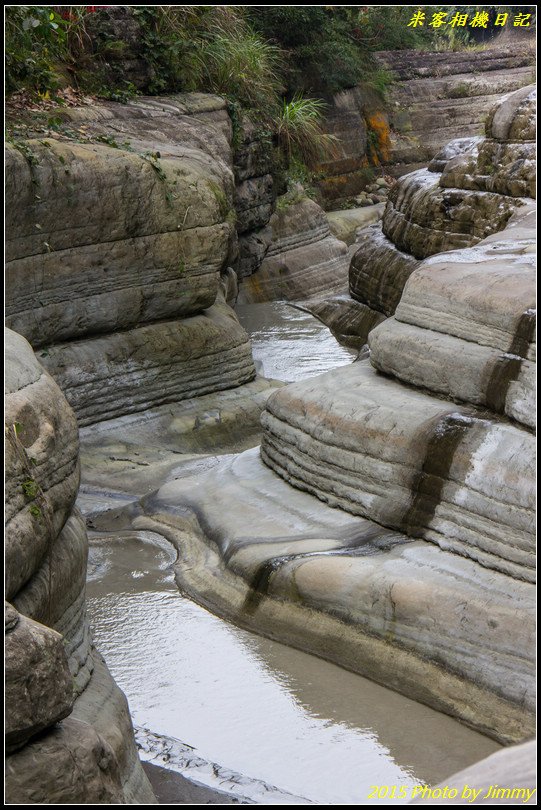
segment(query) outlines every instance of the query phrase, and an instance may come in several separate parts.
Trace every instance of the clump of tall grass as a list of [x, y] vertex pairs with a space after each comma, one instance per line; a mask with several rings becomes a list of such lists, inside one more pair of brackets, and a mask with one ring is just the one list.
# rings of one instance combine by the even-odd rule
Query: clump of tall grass
[[281, 49], [264, 41], [243, 25], [238, 25], [236, 29], [229, 29], [222, 25], [215, 25], [198, 44], [198, 60], [203, 85], [213, 92], [234, 99], [245, 108], [258, 111], [261, 117], [271, 119], [278, 113], [280, 95], [283, 89], [280, 74], [280, 67], [283, 56]]
[[334, 136], [324, 132], [323, 123], [326, 104], [321, 99], [305, 98], [298, 94], [290, 101], [284, 101], [276, 123], [276, 132], [279, 143], [288, 161], [299, 160], [309, 166], [314, 166], [324, 158], [334, 155], [337, 150], [337, 140]]

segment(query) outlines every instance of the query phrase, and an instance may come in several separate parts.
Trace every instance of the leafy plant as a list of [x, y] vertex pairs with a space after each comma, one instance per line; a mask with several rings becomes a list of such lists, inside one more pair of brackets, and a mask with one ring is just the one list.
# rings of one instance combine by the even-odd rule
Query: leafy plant
[[216, 24], [208, 38], [202, 38], [198, 44], [198, 59], [205, 86], [212, 91], [232, 99], [246, 108], [256, 110], [262, 119], [269, 119], [276, 113], [282, 85], [279, 73], [280, 63], [280, 50], [256, 36], [244, 25], [240, 25], [237, 30], [229, 31]]
[[56, 86], [55, 69], [54, 62], [66, 54], [66, 35], [67, 23], [51, 6], [8, 6], [6, 10], [5, 23], [5, 70], [6, 90], [10, 92], [18, 89], [22, 86], [27, 86], [38, 92], [45, 92]]
[[284, 100], [282, 108], [276, 124], [277, 139], [290, 163], [294, 157], [301, 162], [313, 166], [326, 156], [332, 154], [336, 149], [337, 138], [324, 132], [322, 126], [326, 103], [320, 99], [306, 98], [297, 95], [289, 102]]

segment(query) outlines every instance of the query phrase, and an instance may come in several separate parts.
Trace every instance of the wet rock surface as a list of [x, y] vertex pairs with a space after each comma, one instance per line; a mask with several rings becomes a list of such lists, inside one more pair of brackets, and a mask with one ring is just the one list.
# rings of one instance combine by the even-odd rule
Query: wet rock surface
[[[263, 433], [260, 456], [252, 450], [198, 477], [168, 483], [141, 504], [146, 515], [136, 518], [138, 528], [157, 531], [176, 543], [184, 555], [178, 567], [179, 582], [202, 602], [239, 622], [330, 658], [454, 715], [502, 741], [522, 741], [532, 733], [532, 650], [534, 577], [534, 441], [530, 429], [531, 364], [534, 360], [531, 257], [531, 200], [490, 191], [461, 189], [447, 209], [439, 180], [449, 162], [479, 157], [479, 142], [466, 140], [448, 150], [443, 172], [415, 172], [392, 189], [383, 222], [384, 271], [392, 264], [388, 257], [401, 248], [395, 265], [405, 284], [404, 291], [390, 279], [369, 289], [366, 297], [380, 315], [397, 315], [370, 330], [370, 358], [315, 378], [289, 385], [270, 396], [262, 416]], [[529, 126], [530, 89], [504, 100], [508, 128], [518, 140]], [[520, 177], [528, 158], [522, 157], [515, 167]], [[244, 516], [243, 528], [238, 527], [237, 505]], [[205, 491], [221, 492], [210, 502]], [[360, 263], [366, 280], [371, 272]], [[368, 232], [360, 239], [369, 246]]]
[[[104, 105], [99, 115], [73, 110], [67, 114], [96, 134], [125, 134], [155, 157], [104, 145], [41, 144], [37, 177], [55, 204], [38, 220], [31, 163], [10, 149], [7, 193], [13, 203], [8, 301], [10, 322], [27, 335], [84, 424], [86, 479], [81, 503], [94, 528], [154, 531], [178, 547], [178, 585], [204, 605], [240, 624], [326, 658], [438, 709], [505, 743], [526, 740], [533, 732], [534, 482], [533, 396], [534, 330], [531, 257], [532, 155], [532, 91], [528, 88], [504, 100], [489, 118], [486, 140], [455, 144], [428, 169], [413, 173], [391, 189], [382, 225], [361, 232], [350, 278], [351, 304], [344, 304], [350, 251], [332, 235], [323, 210], [306, 198], [271, 214], [273, 191], [247, 134], [243, 155], [233, 166], [229, 122], [222, 102], [187, 96], [138, 102], [117, 115], [116, 105]], [[154, 799], [136, 754], [127, 704], [91, 643], [85, 613], [86, 530], [74, 503], [79, 483], [77, 429], [70, 407], [21, 336], [10, 334], [7, 415], [8, 442], [7, 633], [15, 642], [31, 619], [63, 634], [64, 662], [44, 654], [43, 661], [71, 676], [75, 700], [70, 717], [50, 728], [67, 708], [53, 688], [45, 717], [34, 727], [23, 721], [26, 707], [19, 697], [10, 744], [23, 746], [8, 757], [8, 792], [18, 803], [62, 802], [152, 803]], [[229, 267], [238, 248], [233, 224], [234, 178], [245, 274], [262, 264], [240, 287], [245, 300], [299, 299], [358, 349], [369, 336], [370, 352], [362, 361], [276, 390], [256, 378], [248, 337], [223, 299], [236, 293]], [[109, 218], [93, 212], [80, 233], [70, 222], [69, 185], [80, 167], [82, 183], [101, 188]], [[262, 446], [236, 456], [200, 458], [201, 450], [244, 449], [256, 440], [261, 408]], [[103, 308], [99, 275], [83, 279], [88, 260], [112, 277]], [[128, 177], [125, 213], [114, 222], [122, 176]], [[134, 286], [127, 291], [121, 268], [134, 261]], [[183, 266], [179, 279], [169, 261], [181, 254]], [[21, 643], [30, 660], [37, 635]], [[63, 284], [52, 271], [64, 255]], [[182, 453], [194, 453], [183, 471], [177, 463]], [[82, 195], [73, 212], [94, 203]]]
[[[322, 656], [458, 717], [500, 739], [520, 739], [523, 728], [532, 728], [523, 702], [524, 690], [530, 691], [533, 661], [525, 666], [533, 625], [532, 606], [533, 588], [445, 551], [327, 505], [279, 480], [261, 461], [257, 448], [224, 462], [204, 475], [172, 481], [143, 501], [145, 515], [134, 519], [136, 528], [158, 532], [177, 545], [181, 555], [176, 567], [178, 583], [202, 603], [240, 624]], [[489, 646], [485, 641], [487, 608], [494, 622]], [[515, 652], [510, 660], [510, 634]]]

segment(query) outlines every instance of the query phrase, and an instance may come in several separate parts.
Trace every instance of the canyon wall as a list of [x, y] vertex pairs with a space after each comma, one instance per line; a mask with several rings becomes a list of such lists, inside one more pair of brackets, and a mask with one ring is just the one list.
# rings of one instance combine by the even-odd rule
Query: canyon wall
[[453, 139], [481, 135], [485, 117], [500, 95], [519, 89], [535, 80], [535, 51], [533, 43], [522, 40], [513, 44], [461, 51], [426, 52], [414, 50], [379, 52], [376, 59], [391, 80], [385, 92], [385, 100], [371, 87], [362, 85], [339, 93], [333, 99], [327, 115], [327, 130], [338, 137], [340, 154], [328, 158], [320, 167], [323, 177], [318, 184], [328, 207], [336, 207], [341, 200], [355, 196], [367, 185], [373, 173], [373, 165], [381, 165], [388, 174], [399, 176], [426, 165], [447, 142]]
[[[238, 254], [235, 204], [241, 210], [232, 164], [231, 125], [223, 99], [193, 95], [162, 99], [146, 98], [129, 105], [110, 103], [61, 109], [62, 131], [8, 143], [6, 161], [7, 240], [6, 301], [7, 330], [6, 427], [7, 442], [6, 629], [8, 716], [7, 790], [10, 803], [155, 803], [153, 794], [139, 763], [127, 703], [92, 643], [84, 605], [88, 541], [84, 520], [75, 505], [79, 487], [78, 424], [90, 426], [116, 418], [147, 419], [153, 411], [170, 448], [176, 437], [163, 423], [165, 406], [168, 426], [175, 421], [172, 405], [196, 397], [209, 409], [205, 397], [230, 388], [244, 392], [222, 411], [225, 421], [255, 426], [270, 386], [256, 379], [249, 340], [226, 301], [236, 290], [230, 265]], [[205, 432], [205, 414], [197, 413], [199, 439]]]
[[6, 329], [6, 523], [5, 546], [6, 582], [5, 625], [6, 676], [6, 796], [9, 804], [69, 803], [152, 804], [156, 802], [137, 755], [127, 702], [92, 643], [85, 605], [85, 591], [88, 542], [84, 522], [75, 506], [79, 483], [78, 435], [76, 419], [60, 389], [36, 359], [26, 339]]
[[[153, 799], [137, 760], [126, 703], [91, 643], [84, 614], [86, 531], [74, 504], [78, 486], [77, 421], [89, 431], [108, 422], [114, 435], [120, 418], [159, 432], [167, 444], [176, 443], [174, 405], [200, 396], [206, 411], [182, 417], [188, 425], [216, 423], [211, 395], [245, 390], [249, 400], [230, 420], [255, 424], [265, 403], [263, 448], [226, 459], [210, 472], [173, 481], [145, 497], [134, 514], [134, 527], [161, 532], [179, 547], [178, 580], [195, 598], [236, 621], [326, 657], [462, 719], [502, 741], [524, 740], [532, 731], [533, 482], [532, 379], [534, 365], [532, 267], [532, 93], [529, 87], [509, 97], [489, 118], [486, 140], [465, 138], [392, 188], [382, 224], [360, 238], [348, 279], [348, 246], [333, 236], [319, 206], [303, 197], [273, 212], [274, 189], [265, 151], [246, 123], [234, 163], [231, 125], [223, 99], [195, 94], [63, 109], [64, 132], [17, 142], [7, 147], [7, 301], [8, 345], [7, 409], [8, 499], [6, 636], [10, 701], [8, 787], [17, 801], [38, 803], [51, 796], [71, 802], [151, 803]], [[235, 297], [234, 266], [245, 279], [245, 301], [340, 292], [347, 312], [341, 330], [362, 346], [369, 334], [371, 358], [277, 392], [257, 387], [248, 337], [225, 301]], [[319, 300], [321, 306], [343, 315], [340, 305]]]
[[197, 95], [160, 99], [144, 99], [129, 105], [112, 104], [67, 109], [63, 114], [72, 128], [70, 137], [31, 139], [7, 148], [7, 324], [28, 339], [39, 352], [40, 360], [56, 379], [83, 425], [162, 404], [241, 385], [256, 377], [248, 337], [225, 302], [220, 279], [227, 294], [228, 269], [237, 252], [234, 205], [235, 186], [231, 160], [231, 125], [222, 99]]
[[206, 473], [167, 483], [142, 501], [143, 511], [133, 525], [161, 533], [178, 546], [177, 581], [197, 599], [238, 623], [330, 659], [458, 718], [503, 742], [524, 741], [533, 733], [534, 702], [535, 456], [533, 391], [535, 304], [532, 182], [535, 93], [531, 86], [504, 98], [488, 116], [486, 140], [444, 153], [434, 172], [416, 172], [403, 179], [392, 193], [385, 214], [393, 237], [415, 264], [399, 284], [387, 285], [394, 299], [383, 321], [369, 333], [370, 355], [324, 375], [284, 387], [267, 399], [261, 448], [245, 452]]

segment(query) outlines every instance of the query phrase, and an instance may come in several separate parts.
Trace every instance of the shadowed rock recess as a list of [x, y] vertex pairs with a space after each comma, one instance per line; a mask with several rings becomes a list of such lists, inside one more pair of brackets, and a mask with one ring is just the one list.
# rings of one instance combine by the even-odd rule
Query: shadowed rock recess
[[[455, 716], [502, 742], [523, 741], [533, 734], [534, 532], [534, 439], [533, 434], [534, 292], [532, 262], [532, 128], [535, 93], [531, 87], [505, 97], [487, 120], [487, 139], [449, 147], [436, 171], [418, 171], [404, 178], [392, 193], [380, 235], [354, 256], [350, 275], [352, 290], [384, 314], [397, 313], [370, 332], [371, 357], [272, 393], [262, 414], [263, 443], [201, 475], [167, 483], [142, 503], [146, 514], [135, 519], [136, 526], [160, 532], [179, 547], [178, 582], [199, 601], [239, 623], [335, 661]], [[407, 271], [398, 263], [398, 281], [374, 282], [378, 266], [368, 261], [383, 243], [385, 255], [405, 256]], [[490, 174], [482, 169], [483, 154], [498, 155]], [[451, 190], [441, 181], [452, 173], [459, 190]], [[396, 266], [386, 258], [383, 263], [390, 276]]]

